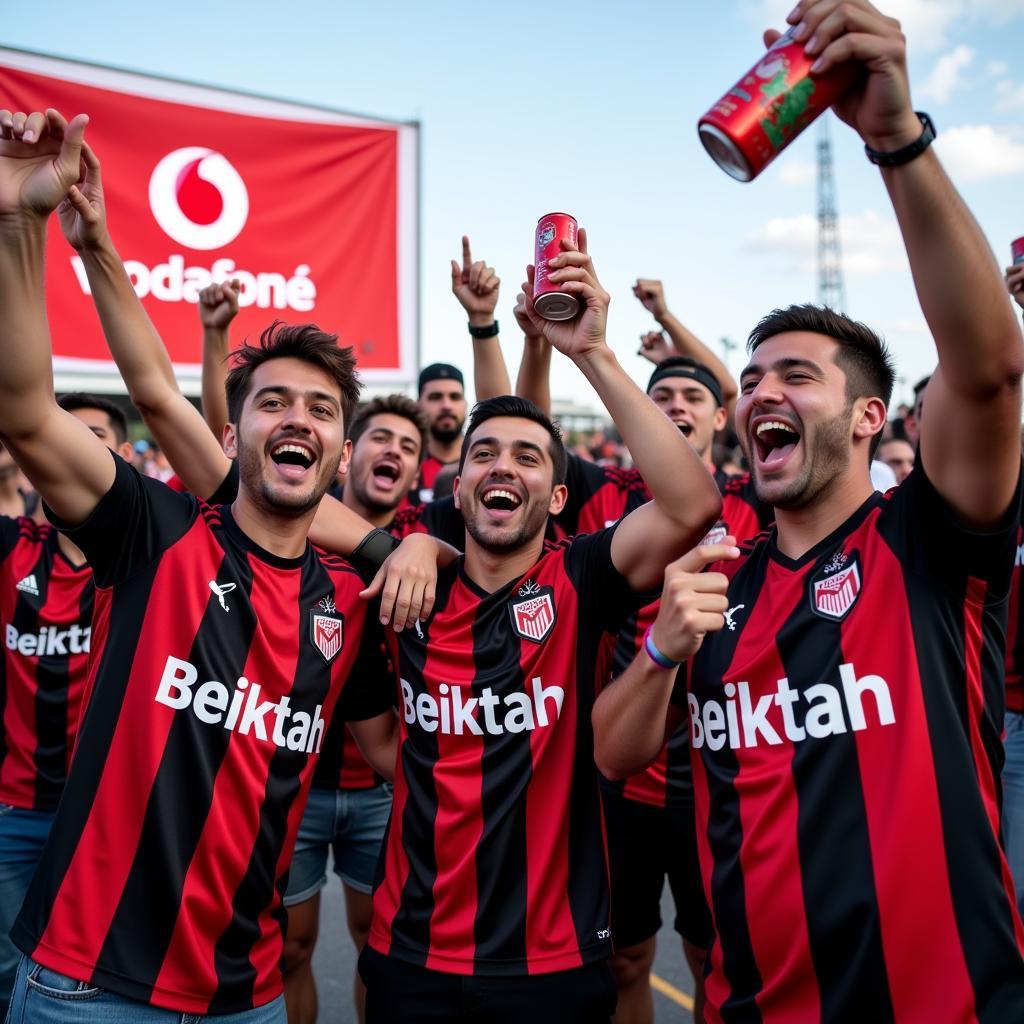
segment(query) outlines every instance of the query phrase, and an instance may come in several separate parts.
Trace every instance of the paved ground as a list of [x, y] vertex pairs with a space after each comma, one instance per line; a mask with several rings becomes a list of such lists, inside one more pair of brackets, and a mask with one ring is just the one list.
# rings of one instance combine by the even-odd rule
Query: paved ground
[[[323, 897], [321, 916], [321, 934], [314, 960], [320, 999], [319, 1024], [357, 1024], [350, 993], [355, 958], [345, 925], [340, 883], [333, 875]], [[658, 954], [655, 965], [655, 974], [669, 987], [688, 996], [693, 992], [692, 980], [683, 958], [679, 938], [668, 924], [660, 932]], [[655, 991], [656, 1024], [691, 1024], [693, 1016], [669, 995]], [[667, 887], [663, 896], [662, 919], [670, 922], [675, 917]]]

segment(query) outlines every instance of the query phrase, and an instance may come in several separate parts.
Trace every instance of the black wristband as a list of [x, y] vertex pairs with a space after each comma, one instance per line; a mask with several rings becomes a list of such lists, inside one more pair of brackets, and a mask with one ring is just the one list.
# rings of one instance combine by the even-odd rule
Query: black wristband
[[398, 540], [385, 530], [379, 529], [373, 529], [367, 534], [350, 556], [349, 561], [362, 573], [370, 578], [374, 575], [386, 559], [399, 544]]
[[914, 159], [926, 150], [934, 140], [937, 134], [933, 121], [927, 113], [915, 111], [923, 126], [922, 134], [917, 140], [897, 150], [887, 152], [874, 150], [865, 144], [865, 152], [870, 162], [883, 167], [890, 167], [902, 165]]
[[499, 332], [499, 325], [496, 319], [492, 324], [481, 327], [477, 327], [470, 324], [468, 326], [469, 334], [475, 339], [483, 339], [497, 336]]

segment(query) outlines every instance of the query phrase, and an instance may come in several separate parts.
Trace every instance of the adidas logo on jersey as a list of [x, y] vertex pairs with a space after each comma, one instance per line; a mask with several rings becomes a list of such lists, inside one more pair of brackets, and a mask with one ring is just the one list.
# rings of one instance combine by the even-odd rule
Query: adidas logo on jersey
[[540, 677], [533, 677], [532, 682], [532, 696], [524, 692], [513, 692], [502, 698], [494, 694], [490, 687], [485, 687], [479, 697], [463, 698], [463, 686], [444, 684], [439, 685], [439, 699], [426, 692], [415, 695], [407, 680], [401, 679], [403, 717], [408, 724], [416, 723], [426, 732], [439, 731], [446, 735], [471, 735], [519, 733], [550, 725], [549, 702], [553, 702], [555, 722], [559, 718], [564, 698], [564, 689], [558, 686], [544, 686]]
[[[776, 693], [762, 695], [754, 706], [751, 699], [748, 682], [726, 683], [723, 688], [725, 703], [710, 700], [701, 705], [694, 694], [688, 694], [691, 740], [694, 750], [706, 746], [714, 752], [727, 745], [733, 749], [783, 744], [783, 736], [791, 742], [800, 742], [809, 737], [819, 738], [846, 733], [849, 729], [862, 731], [869, 728], [864, 699], [869, 693], [873, 699], [875, 714], [871, 717], [881, 726], [893, 725], [895, 719], [889, 686], [878, 674], [858, 677], [852, 664], [844, 663], [839, 668], [841, 688], [821, 682], [802, 690], [791, 688], [787, 678], [779, 678]], [[803, 703], [803, 725], [797, 724], [794, 708]]]
[[322, 706], [318, 704], [312, 714], [291, 709], [289, 696], [284, 696], [277, 700], [260, 701], [261, 686], [243, 676], [238, 679], [233, 693], [222, 681], [208, 680], [196, 688], [198, 669], [189, 662], [168, 656], [154, 700], [176, 710], [190, 709], [195, 717], [207, 725], [219, 726], [242, 735], [254, 734], [259, 740], [270, 742], [281, 748], [309, 753], [319, 753], [326, 723], [320, 714]]
[[35, 575], [30, 573], [16, 584], [16, 589], [21, 592], [27, 593], [34, 596], [39, 596], [39, 591]]
[[20, 633], [14, 625], [7, 624], [5, 628], [5, 642], [8, 649], [25, 656], [53, 656], [73, 654], [88, 654], [90, 649], [91, 627], [82, 628], [78, 624], [74, 624], [64, 631], [52, 626], [44, 626], [36, 633]]

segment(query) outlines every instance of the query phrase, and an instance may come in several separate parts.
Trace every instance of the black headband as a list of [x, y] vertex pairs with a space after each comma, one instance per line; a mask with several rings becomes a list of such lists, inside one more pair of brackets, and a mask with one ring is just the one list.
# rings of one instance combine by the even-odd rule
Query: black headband
[[694, 380], [709, 389], [718, 407], [724, 406], [722, 389], [717, 377], [704, 365], [688, 359], [679, 359], [670, 357], [657, 366], [651, 376], [647, 388], [648, 395], [656, 384], [664, 378], [673, 377], [682, 377]]

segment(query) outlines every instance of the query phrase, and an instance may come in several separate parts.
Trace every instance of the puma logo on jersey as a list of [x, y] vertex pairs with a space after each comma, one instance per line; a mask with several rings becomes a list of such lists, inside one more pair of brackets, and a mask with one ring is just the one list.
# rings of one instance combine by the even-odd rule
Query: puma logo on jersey
[[244, 736], [252, 734], [258, 739], [289, 750], [319, 753], [325, 726], [321, 713], [322, 705], [318, 704], [312, 714], [292, 709], [290, 697], [284, 696], [277, 700], [260, 701], [262, 689], [259, 683], [252, 683], [244, 676], [239, 677], [233, 691], [221, 681], [207, 680], [197, 687], [198, 669], [190, 662], [168, 656], [154, 700], [175, 710], [190, 710], [199, 721], [209, 726], [218, 726]]
[[[889, 686], [878, 674], [858, 677], [852, 664], [844, 663], [839, 667], [840, 687], [821, 682], [801, 690], [792, 688], [785, 677], [778, 680], [776, 692], [762, 695], [755, 705], [752, 701], [748, 682], [726, 683], [723, 688], [725, 701], [708, 700], [701, 705], [694, 693], [688, 693], [692, 747], [696, 750], [706, 746], [714, 752], [728, 746], [733, 749], [783, 744], [783, 736], [791, 742], [842, 734], [848, 731], [863, 731], [869, 727], [865, 698], [870, 694], [874, 708], [871, 723], [886, 726], [896, 723]], [[799, 705], [803, 713], [803, 725], [799, 725], [794, 710]]]
[[736, 625], [732, 615], [745, 608], [745, 604], [741, 604], [728, 609], [724, 614], [725, 624], [730, 631], [735, 631]]
[[415, 695], [411, 685], [402, 678], [401, 683], [403, 717], [408, 724], [416, 723], [426, 732], [439, 731], [446, 735], [473, 735], [519, 733], [550, 725], [549, 708], [553, 705], [554, 721], [558, 720], [564, 700], [564, 688], [554, 685], [545, 687], [539, 676], [531, 680], [532, 694], [518, 691], [507, 694], [504, 698], [495, 695], [490, 687], [485, 687], [478, 697], [464, 698], [462, 685], [441, 683], [438, 698], [426, 692]]
[[16, 584], [16, 589], [21, 592], [27, 593], [33, 596], [39, 596], [39, 590], [35, 574], [29, 574]]
[[71, 654], [88, 654], [90, 649], [91, 627], [84, 627], [74, 624], [64, 631], [52, 626], [44, 626], [36, 633], [21, 633], [11, 623], [5, 626], [5, 643], [8, 649], [25, 656], [61, 656]]
[[214, 579], [209, 582], [209, 588], [217, 598], [221, 608], [226, 612], [231, 612], [225, 599], [226, 595], [230, 593], [236, 589], [237, 584], [233, 582], [224, 584], [218, 584]]

